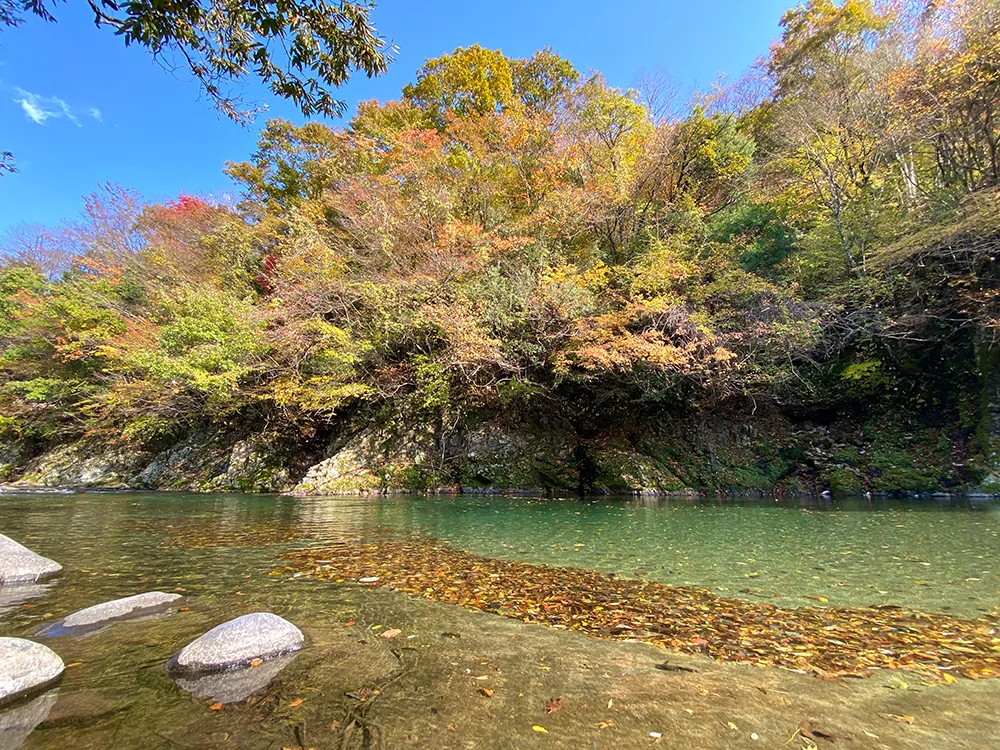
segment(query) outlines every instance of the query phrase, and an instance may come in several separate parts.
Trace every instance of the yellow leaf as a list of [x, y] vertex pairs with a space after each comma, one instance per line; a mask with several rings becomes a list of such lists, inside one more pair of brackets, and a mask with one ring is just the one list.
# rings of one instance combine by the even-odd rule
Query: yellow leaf
[[548, 730], [543, 727], [539, 725], [535, 725], [531, 727], [535, 731], [541, 733], [548, 733]]

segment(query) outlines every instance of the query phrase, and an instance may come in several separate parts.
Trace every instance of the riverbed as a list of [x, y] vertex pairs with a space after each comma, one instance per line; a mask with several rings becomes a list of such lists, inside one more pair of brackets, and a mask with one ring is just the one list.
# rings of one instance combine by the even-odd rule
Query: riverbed
[[[565, 499], [482, 497], [290, 498], [269, 495], [91, 494], [0, 495], [0, 530], [65, 567], [59, 578], [5, 601], [0, 597], [2, 635], [32, 637], [43, 625], [88, 605], [149, 590], [184, 593], [188, 601], [167, 617], [118, 625], [93, 635], [46, 640], [70, 666], [47, 715], [25, 742], [25, 748], [100, 747], [640, 747], [659, 741], [673, 747], [754, 747], [809, 746], [801, 721], [827, 735], [851, 737], [852, 747], [989, 747], [1000, 734], [992, 706], [1000, 695], [1000, 680], [960, 680], [937, 685], [902, 671], [882, 671], [862, 680], [828, 681], [782, 669], [723, 663], [636, 643], [602, 640], [344, 581], [314, 580], [281, 567], [285, 552], [379, 538], [428, 537], [477, 556], [591, 570], [666, 584], [705, 588], [721, 596], [791, 608], [886, 606], [978, 619], [996, 616], [1000, 602], [1000, 505], [953, 499], [933, 501], [735, 501], [723, 499]], [[182, 691], [163, 670], [164, 661], [194, 637], [228, 618], [265, 609], [301, 626], [309, 646], [249, 701], [218, 706]]]

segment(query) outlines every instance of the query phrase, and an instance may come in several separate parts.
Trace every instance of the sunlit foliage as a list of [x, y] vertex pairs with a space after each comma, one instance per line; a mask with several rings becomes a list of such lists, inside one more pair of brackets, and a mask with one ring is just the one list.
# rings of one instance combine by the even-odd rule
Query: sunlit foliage
[[272, 120], [249, 161], [226, 167], [244, 193], [238, 205], [223, 205], [189, 196], [152, 206], [111, 185], [88, 199], [83, 221], [65, 226], [11, 234], [0, 276], [0, 402], [5, 432], [44, 440], [102, 430], [147, 442], [188, 423], [263, 418], [312, 426], [368, 407], [408, 411], [437, 424], [457, 424], [469, 414], [543, 410], [607, 421], [729, 405], [751, 412], [759, 404], [856, 406], [890, 398], [931, 405], [949, 371], [940, 363], [985, 361], [998, 326], [997, 114], [998, 15], [991, 4], [955, 1], [931, 7], [813, 0], [783, 17], [784, 31], [755, 80], [697, 97], [678, 117], [653, 114], [640, 92], [613, 88], [599, 75], [583, 76], [550, 49], [519, 60], [474, 45], [426, 62], [399, 102], [363, 102], [346, 128]]

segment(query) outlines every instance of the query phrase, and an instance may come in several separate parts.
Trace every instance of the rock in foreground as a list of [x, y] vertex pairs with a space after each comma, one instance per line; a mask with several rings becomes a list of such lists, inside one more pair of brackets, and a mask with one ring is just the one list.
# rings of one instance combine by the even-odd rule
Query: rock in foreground
[[56, 653], [44, 645], [24, 639], [4, 637], [0, 639], [0, 705], [42, 689], [56, 681], [64, 671], [63, 661]]
[[184, 597], [179, 594], [170, 594], [154, 591], [98, 604], [74, 613], [41, 631], [46, 635], [78, 634], [102, 628], [118, 621], [142, 617], [166, 611]]
[[62, 569], [61, 565], [32, 551], [7, 536], [0, 534], [0, 585], [34, 582], [57, 573]]
[[189, 644], [171, 659], [167, 666], [171, 672], [209, 672], [226, 670], [248, 665], [256, 659], [264, 660], [300, 650], [303, 646], [304, 638], [300, 630], [294, 625], [272, 613], [261, 612], [244, 615], [217, 626]]

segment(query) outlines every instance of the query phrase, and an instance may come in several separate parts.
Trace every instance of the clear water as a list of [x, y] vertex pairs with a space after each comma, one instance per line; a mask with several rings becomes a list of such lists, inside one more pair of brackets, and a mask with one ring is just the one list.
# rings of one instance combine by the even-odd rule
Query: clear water
[[[345, 637], [344, 622], [358, 620], [358, 627], [401, 626], [416, 612], [391, 593], [271, 575], [282, 551], [391, 532], [421, 532], [475, 553], [557, 565], [584, 567], [671, 583], [711, 587], [723, 595], [761, 599], [788, 606], [817, 605], [816, 596], [833, 605], [891, 604], [970, 617], [997, 611], [1000, 600], [1000, 504], [848, 501], [805, 506], [747, 502], [611, 499], [587, 500], [484, 497], [286, 498], [271, 496], [155, 494], [74, 494], [70, 495], [0, 495], [0, 531], [64, 565], [64, 571], [54, 582], [0, 593], [0, 635], [33, 637], [44, 624], [98, 602], [151, 590], [180, 591], [189, 596], [190, 609], [153, 622], [121, 623], [100, 634], [49, 640], [70, 667], [51, 710], [25, 742], [26, 748], [228, 746], [244, 748], [295, 746], [288, 734], [296, 719], [288, 705], [298, 696], [321, 702], [328, 720], [343, 709], [343, 693], [362, 684], [376, 684], [399, 666], [386, 641], [369, 638], [364, 658], [343, 658], [359, 645]], [[238, 614], [270, 610], [304, 627], [311, 646], [272, 682], [275, 700], [241, 712], [215, 712], [207, 723], [205, 703], [178, 689], [162, 669], [167, 657], [209, 628]]]
[[621, 500], [561, 500], [463, 497], [379, 501], [373, 518], [381, 525], [427, 534], [483, 555], [605, 571], [662, 582], [711, 588], [722, 595], [769, 601], [782, 606], [816, 605], [818, 596], [833, 606], [893, 604], [930, 612], [941, 611], [972, 617], [995, 611], [1000, 602], [1000, 503], [910, 501], [906, 502], [851, 500], [784, 505], [769, 501], [742, 502], [663, 499]]

